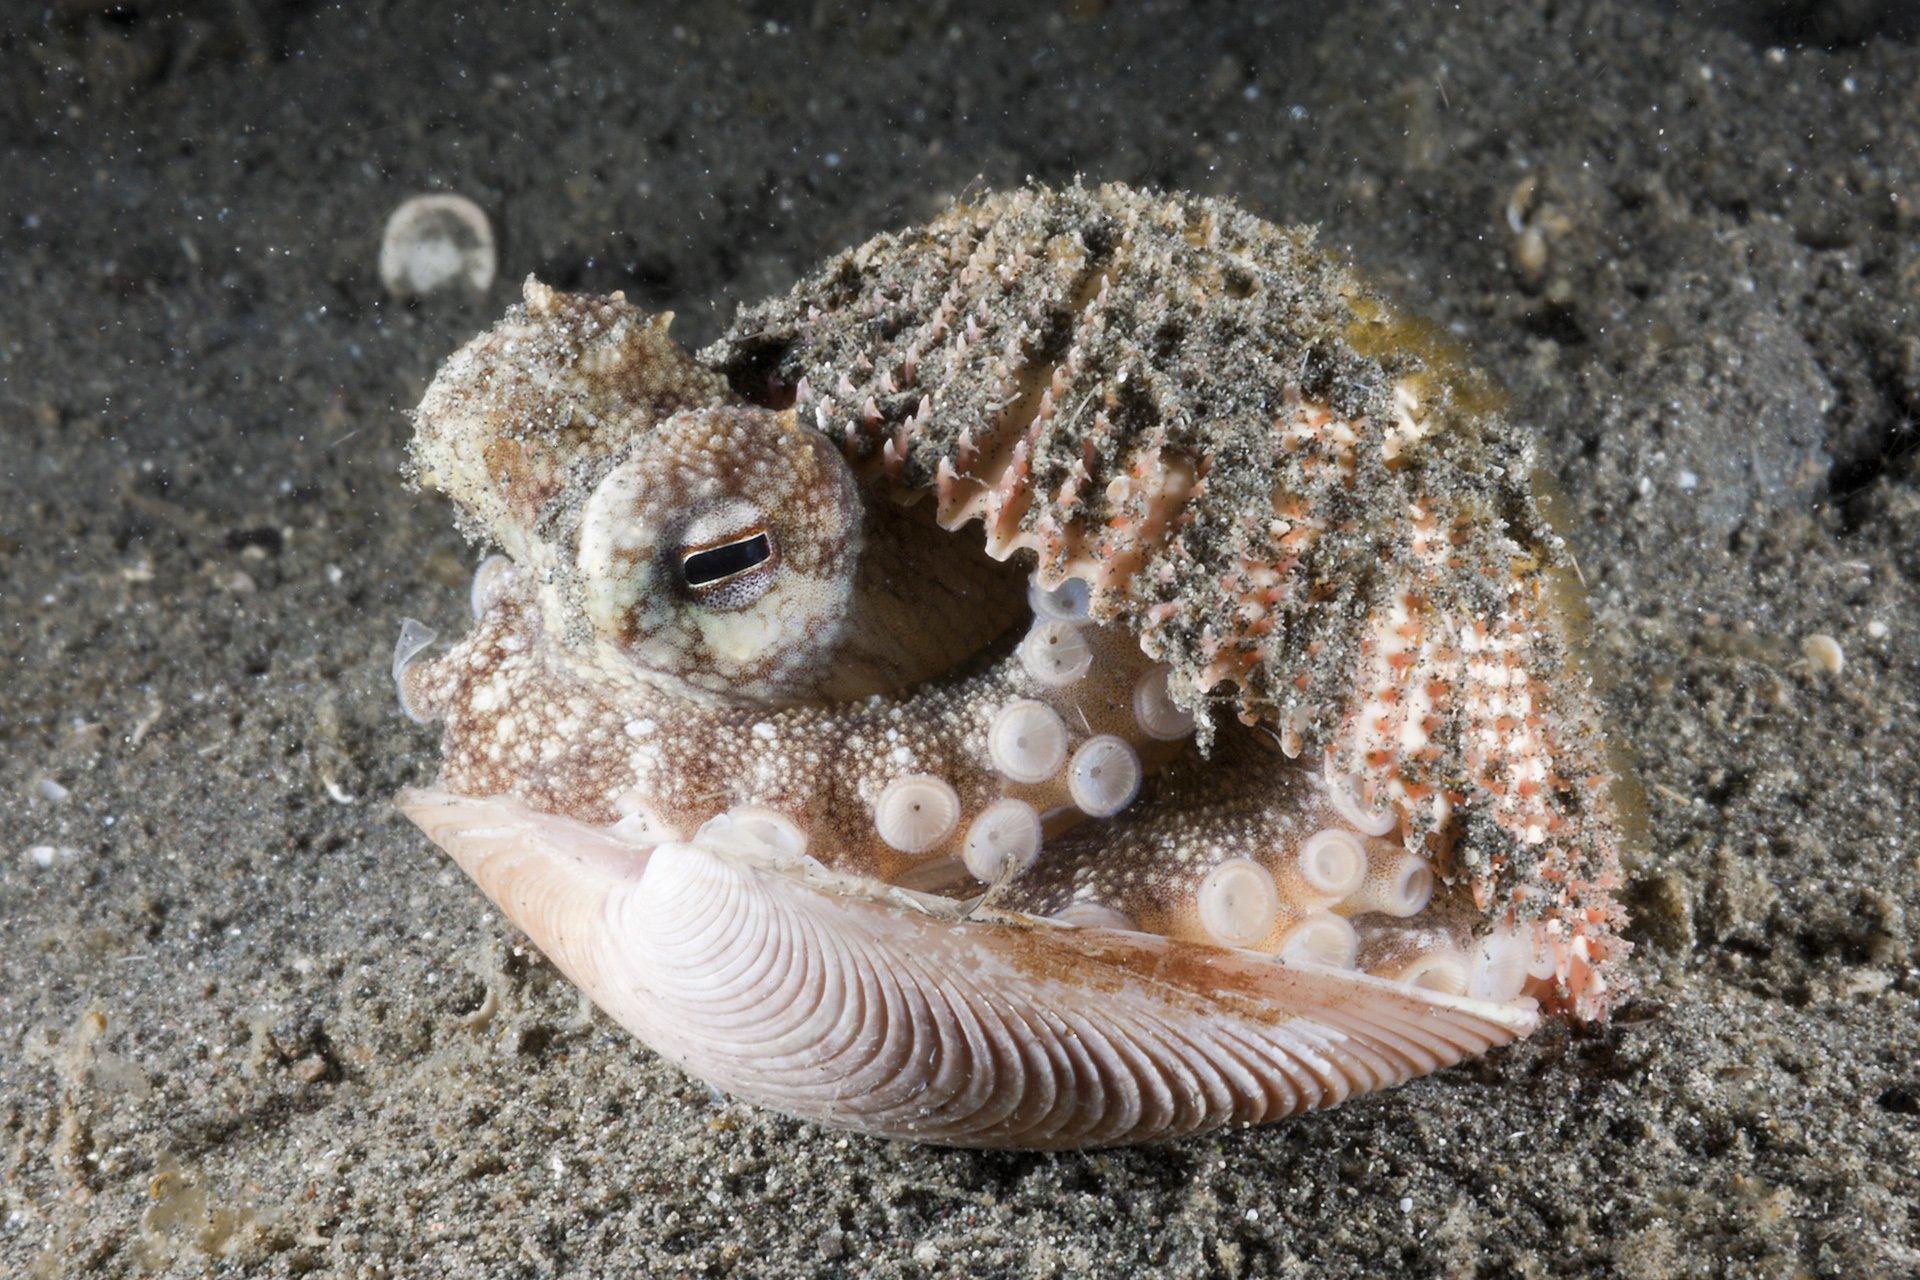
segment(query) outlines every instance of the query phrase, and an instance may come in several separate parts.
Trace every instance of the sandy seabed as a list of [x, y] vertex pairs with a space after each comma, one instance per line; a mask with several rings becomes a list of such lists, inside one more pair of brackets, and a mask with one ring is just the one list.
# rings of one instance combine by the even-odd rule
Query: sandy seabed
[[[1920, 460], [1920, 34], [1902, 4], [1568, 3], [920, 5], [867, 15], [850, 6], [506, 6], [484, 19], [455, 4], [69, 3], [0, 21], [0, 990], [0, 1273], [9, 1276], [1897, 1276], [1920, 1268]], [[1319, 1116], [1157, 1149], [1049, 1157], [934, 1151], [824, 1132], [717, 1099], [593, 1014], [386, 801], [433, 770], [434, 737], [398, 716], [386, 666], [402, 615], [458, 633], [472, 561], [442, 503], [401, 485], [404, 415], [442, 357], [501, 311], [525, 274], [670, 310], [693, 345], [832, 250], [928, 215], [965, 188], [1083, 175], [1225, 195], [1274, 220], [1312, 222], [1401, 300], [1446, 324], [1507, 387], [1560, 491], [1593, 604], [1590, 643], [1649, 798], [1650, 847], [1630, 868], [1638, 993], [1603, 1030], [1548, 1029], [1515, 1050]], [[374, 269], [386, 213], [420, 190], [463, 192], [493, 216], [502, 270], [488, 298], [391, 303]]]

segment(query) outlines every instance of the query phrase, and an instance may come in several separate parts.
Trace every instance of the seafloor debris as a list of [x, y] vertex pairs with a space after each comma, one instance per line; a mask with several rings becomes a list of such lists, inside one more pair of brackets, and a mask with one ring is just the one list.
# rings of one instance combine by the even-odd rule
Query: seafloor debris
[[473, 201], [455, 194], [439, 193], [412, 197], [395, 208], [385, 225], [379, 256], [379, 275], [390, 295], [403, 299], [419, 298], [460, 287], [477, 295], [485, 293], [496, 277], [497, 259], [493, 233], [487, 216]]

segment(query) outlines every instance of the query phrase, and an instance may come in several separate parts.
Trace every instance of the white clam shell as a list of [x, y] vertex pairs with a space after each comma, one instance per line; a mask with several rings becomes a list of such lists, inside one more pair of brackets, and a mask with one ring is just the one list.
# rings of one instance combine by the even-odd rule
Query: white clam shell
[[729, 842], [723, 825], [701, 842], [644, 846], [506, 798], [470, 799], [431, 789], [404, 792], [397, 803], [599, 1007], [667, 1058], [727, 1093], [823, 1124], [958, 1146], [1068, 1148], [1164, 1139], [1225, 1124], [1255, 1124], [1403, 1082], [1529, 1034], [1538, 1016], [1526, 1003], [1497, 1004], [1428, 992], [1351, 972], [1096, 928], [1071, 929], [981, 909], [965, 920], [957, 904], [770, 858], [757, 841]]
[[419, 298], [458, 287], [483, 295], [491, 285], [497, 272], [497, 250], [490, 222], [479, 206], [466, 197], [450, 193], [431, 193], [412, 197], [394, 208], [385, 225], [378, 260], [379, 275], [388, 292], [397, 298]]

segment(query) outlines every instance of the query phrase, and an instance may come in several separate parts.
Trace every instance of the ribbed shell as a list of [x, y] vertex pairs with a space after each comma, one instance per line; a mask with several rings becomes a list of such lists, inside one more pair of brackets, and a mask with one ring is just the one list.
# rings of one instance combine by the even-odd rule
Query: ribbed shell
[[1133, 627], [1147, 652], [1174, 664], [1176, 688], [1273, 729], [1291, 753], [1326, 751], [1373, 796], [1388, 799], [1488, 910], [1557, 919], [1566, 1003], [1590, 1015], [1604, 1010], [1610, 986], [1598, 971], [1618, 954], [1618, 856], [1604, 744], [1559, 619], [1571, 563], [1528, 492], [1528, 453], [1488, 390], [1428, 327], [1396, 317], [1298, 230], [1281, 229], [1216, 200], [1077, 187], [993, 195], [839, 255], [782, 299], [744, 311], [727, 336], [700, 355], [751, 400], [795, 409], [902, 494], [930, 494], [948, 528], [981, 522], [990, 555], [1034, 554], [1043, 585], [1078, 576], [1094, 586], [1093, 616]]
[[472, 799], [441, 791], [409, 791], [398, 804], [606, 1013], [671, 1060], [723, 1090], [816, 1122], [882, 1135], [958, 1146], [1068, 1148], [1163, 1140], [1224, 1124], [1256, 1124], [1403, 1082], [1527, 1035], [1538, 1017], [1524, 1008], [1449, 997], [1344, 971], [1277, 964], [1263, 957], [1102, 930], [1069, 929], [989, 914], [958, 923], [950, 905], [908, 894], [876, 895], [795, 866], [771, 866], [751, 848], [672, 843], [641, 850], [603, 831], [502, 798]]

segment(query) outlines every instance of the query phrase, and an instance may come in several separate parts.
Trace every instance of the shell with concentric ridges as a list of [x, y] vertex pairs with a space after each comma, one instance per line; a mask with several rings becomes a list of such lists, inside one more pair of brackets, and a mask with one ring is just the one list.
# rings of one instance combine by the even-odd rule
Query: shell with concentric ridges
[[671, 843], [644, 848], [512, 801], [413, 790], [399, 804], [600, 1007], [671, 1059], [725, 1091], [808, 1120], [880, 1134], [962, 1146], [1080, 1147], [1166, 1139], [1223, 1124], [1255, 1124], [1405, 1081], [1528, 1034], [1536, 1016], [1516, 1007], [1449, 997], [1356, 974], [1102, 930], [1070, 929], [1010, 917], [978, 919], [959, 929], [929, 901], [853, 893], [802, 863], [779, 864], [753, 848]]

